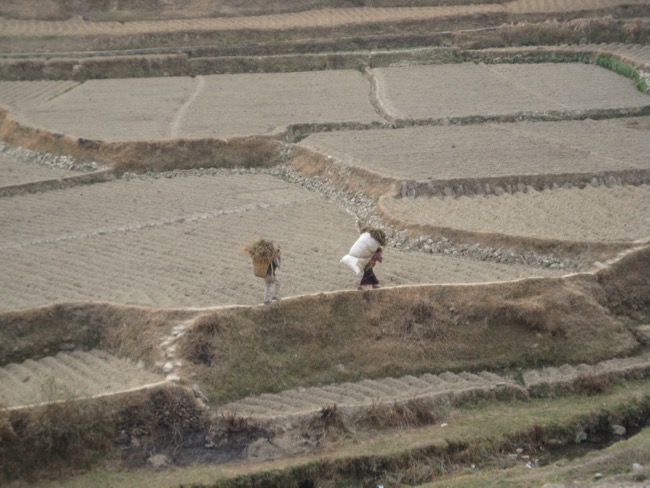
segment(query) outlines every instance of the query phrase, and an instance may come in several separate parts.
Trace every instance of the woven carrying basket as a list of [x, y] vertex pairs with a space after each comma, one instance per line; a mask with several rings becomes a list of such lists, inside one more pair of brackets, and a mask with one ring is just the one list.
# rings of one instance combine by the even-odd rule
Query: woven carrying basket
[[256, 256], [252, 258], [253, 262], [254, 275], [257, 277], [262, 277], [262, 278], [266, 277], [267, 270], [269, 265], [271, 261], [268, 257]]

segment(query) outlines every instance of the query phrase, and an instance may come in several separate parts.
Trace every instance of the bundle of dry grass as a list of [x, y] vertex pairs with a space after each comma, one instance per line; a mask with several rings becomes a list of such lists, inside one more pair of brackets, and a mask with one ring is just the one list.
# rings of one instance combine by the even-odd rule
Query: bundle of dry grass
[[255, 276], [261, 277], [265, 277], [270, 263], [279, 254], [279, 248], [277, 248], [272, 241], [261, 238], [259, 238], [246, 245], [244, 249], [252, 258]]
[[386, 235], [383, 230], [370, 227], [365, 227], [361, 229], [361, 234], [368, 232], [381, 246], [385, 246], [387, 241]]

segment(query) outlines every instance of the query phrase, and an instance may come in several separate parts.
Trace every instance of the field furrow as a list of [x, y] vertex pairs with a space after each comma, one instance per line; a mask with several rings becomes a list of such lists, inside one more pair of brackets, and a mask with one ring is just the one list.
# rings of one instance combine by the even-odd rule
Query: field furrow
[[650, 186], [643, 185], [638, 187], [631, 186], [597, 187], [588, 186], [583, 189], [561, 189], [511, 194], [453, 198], [416, 198], [384, 199], [382, 203], [390, 215], [404, 222], [443, 227], [451, 227], [470, 231], [562, 240], [593, 241], [633, 241], [650, 238]]
[[251, 29], [278, 30], [300, 28], [327, 27], [429, 19], [496, 12], [505, 12], [501, 5], [484, 4], [480, 5], [411, 8], [407, 7], [385, 8], [348, 8], [343, 12], [338, 9], [329, 9], [274, 15], [228, 18], [179, 19], [155, 21], [111, 22], [91, 22], [77, 18], [64, 21], [49, 21], [21, 20], [5, 18], [0, 18], [0, 31], [6, 37], [35, 36], [110, 35], [121, 35], [209, 30], [232, 30]]
[[[115, 393], [133, 388], [141, 387], [162, 381], [162, 377], [138, 368], [134, 365], [103, 352], [99, 355], [92, 352], [75, 351], [71, 353], [60, 353], [53, 357], [46, 357], [37, 361], [28, 360], [20, 364], [9, 364], [0, 369], [0, 390], [5, 393], [0, 402], [4, 408], [35, 403], [80, 398], [107, 393]], [[26, 386], [22, 388], [15, 387], [21, 383]]]
[[313, 134], [301, 141], [300, 145], [326, 155], [330, 155], [349, 165], [367, 169], [385, 176], [401, 180], [415, 180], [423, 183], [457, 179], [473, 181], [488, 178], [542, 176], [561, 185], [566, 182], [566, 175], [581, 174], [597, 174], [628, 170], [649, 169], [650, 140], [646, 126], [647, 118], [598, 121], [530, 122], [526, 123], [420, 127], [394, 130], [351, 131]]
[[[5, 153], [0, 149], [0, 188], [15, 185], [19, 185], [38, 182], [83, 174], [82, 172], [69, 170], [61, 168], [48, 167], [32, 162], [18, 162], [16, 159]], [[0, 220], [3, 220], [1, 216]]]
[[[435, 376], [428, 374], [421, 378], [410, 376], [398, 378], [385, 378], [373, 381], [365, 380], [358, 383], [346, 383], [302, 390], [292, 390], [273, 395], [265, 395], [250, 397], [224, 405], [220, 409], [225, 412], [231, 412], [243, 417], [278, 417], [312, 413], [324, 408], [335, 406], [339, 408], [359, 408], [372, 409], [398, 402], [405, 402], [416, 399], [430, 398], [467, 391], [493, 390], [498, 387], [518, 388], [511, 379], [492, 374], [489, 379], [467, 374], [463, 377], [449, 373]], [[436, 386], [432, 387], [433, 382]]]
[[[0, 284], [2, 309], [22, 308], [60, 301], [106, 301], [157, 306], [205, 306], [260, 303], [264, 283], [253, 275], [250, 261], [242, 248], [254, 238], [263, 236], [274, 239], [284, 249], [283, 296], [292, 296], [354, 287], [359, 278], [338, 262], [359, 235], [353, 217], [317, 195], [266, 174], [242, 175], [223, 173], [215, 175], [119, 180], [93, 185], [0, 199], [0, 223], [3, 229], [0, 255], [6, 264]], [[557, 274], [556, 271], [475, 261], [390, 249], [377, 272], [382, 284], [387, 286], [419, 283], [500, 281], [535, 275]]]
[[38, 108], [41, 105], [50, 101], [72, 89], [80, 83], [73, 81], [51, 81], [41, 80], [39, 81], [0, 81], [0, 106], [21, 110], [27, 108], [34, 107]]
[[472, 115], [493, 116], [524, 112], [538, 112], [617, 108], [647, 106], [650, 102], [648, 96], [637, 91], [632, 81], [598, 66], [575, 63], [553, 64], [522, 64], [490, 65], [462, 63], [372, 69], [372, 73], [377, 83], [377, 98], [388, 114], [400, 119], [421, 119], [471, 116]]

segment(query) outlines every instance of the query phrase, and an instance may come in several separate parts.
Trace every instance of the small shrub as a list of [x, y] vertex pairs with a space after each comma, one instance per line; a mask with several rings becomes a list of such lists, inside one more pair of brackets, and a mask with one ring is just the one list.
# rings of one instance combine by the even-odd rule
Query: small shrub
[[108, 416], [96, 403], [87, 401], [70, 401], [59, 403], [53, 403], [31, 412], [18, 412], [4, 413], [0, 420], [0, 483], [21, 479], [36, 479], [45, 471], [56, 470], [63, 473], [70, 470], [89, 468], [104, 454], [110, 450], [114, 437], [114, 431]]

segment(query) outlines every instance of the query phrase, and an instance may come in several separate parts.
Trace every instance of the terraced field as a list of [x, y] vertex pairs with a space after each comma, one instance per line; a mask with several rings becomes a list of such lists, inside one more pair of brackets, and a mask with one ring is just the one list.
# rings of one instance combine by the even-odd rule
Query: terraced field
[[117, 358], [101, 350], [93, 350], [86, 352], [79, 351], [61, 352], [53, 357], [47, 357], [37, 361], [28, 360], [20, 364], [8, 364], [0, 370], [0, 392], [2, 396], [2, 406], [6, 408], [35, 405], [35, 404], [112, 394], [159, 384], [164, 381], [164, 377], [148, 372], [144, 368]]
[[[579, 64], [507, 65], [480, 65], [464, 63], [457, 65], [419, 66], [370, 70], [368, 83], [359, 72], [348, 70], [301, 73], [215, 75], [206, 76], [109, 80], [91, 80], [81, 84], [70, 82], [3, 82], [0, 100], [24, 124], [72, 136], [98, 140], [131, 140], [173, 137], [229, 137], [263, 134], [281, 134], [289, 127], [301, 124], [326, 124], [331, 127], [366, 126], [430, 120], [440, 123], [450, 118], [516, 116], [530, 117], [555, 111], [568, 118], [589, 109], [593, 113], [606, 110], [631, 111], [650, 106], [647, 95], [639, 93], [630, 81], [603, 68]], [[462, 148], [476, 138], [494, 140], [494, 134], [483, 135], [480, 128], [469, 126], [460, 132], [448, 127], [456, 140], [442, 148]], [[356, 140], [357, 132], [320, 133], [320, 137], [347, 137]], [[539, 153], [540, 158], [548, 159], [549, 155], [539, 151], [537, 147], [523, 147], [524, 151]], [[519, 131], [519, 125], [488, 129]], [[415, 148], [422, 144], [415, 135], [409, 145]], [[398, 133], [400, 139], [415, 132]], [[397, 171], [400, 166], [399, 161], [390, 165]], [[362, 140], [355, 150], [365, 150]], [[102, 124], [97, 123], [97, 114], [102, 114]], [[366, 137], [382, 137], [386, 134], [372, 134]], [[501, 171], [512, 171], [506, 165]]]
[[287, 422], [296, 422], [301, 418], [309, 417], [320, 412], [324, 405], [338, 405], [350, 413], [367, 411], [379, 406], [412, 401], [432, 400], [441, 403], [447, 401], [462, 403], [464, 395], [499, 394], [498, 390], [508, 390], [525, 395], [524, 390], [536, 396], [565, 385], [569, 387], [582, 375], [600, 374], [623, 377], [636, 374], [645, 374], [650, 368], [650, 357], [606, 361], [595, 365], [582, 364], [577, 366], [565, 365], [561, 367], [526, 371], [523, 375], [524, 379], [523, 386], [513, 378], [484, 371], [477, 374], [463, 372], [458, 374], [447, 372], [438, 375], [426, 374], [418, 377], [410, 376], [346, 383], [318, 388], [305, 388], [285, 391], [279, 394], [267, 394], [245, 399], [222, 406], [223, 411], [260, 421]]
[[395, 219], [423, 225], [450, 227], [471, 231], [512, 235], [546, 239], [585, 241], [646, 241], [650, 232], [650, 223], [647, 217], [650, 211], [650, 190], [647, 185], [636, 186], [592, 187], [538, 191], [533, 190], [527, 193], [518, 192], [500, 196], [490, 195], [475, 198], [461, 197], [457, 199], [428, 197], [420, 198], [387, 199], [382, 202], [388, 214]]
[[[368, 131], [360, 132], [344, 131], [313, 134], [299, 143], [302, 147], [327, 155], [331, 155], [349, 164], [401, 181], [415, 181], [415, 193], [432, 193], [441, 186], [439, 181], [451, 186], [454, 180], [461, 182], [501, 180], [530, 185], [535, 177], [546, 176], [545, 185], [554, 183], [560, 186], [574, 179], [579, 182], [580, 176], [588, 182], [605, 174], [618, 175], [630, 170], [648, 170], [648, 163], [645, 155], [649, 148], [647, 130], [635, 130], [624, 118], [611, 121], [575, 121], [504, 124], [484, 124], [468, 126], [442, 126], [407, 128], [391, 131]], [[613, 141], [626, 141], [620, 149]]]
[[[349, 288], [355, 286], [356, 276], [338, 262], [359, 235], [354, 218], [331, 201], [267, 174], [239, 174], [221, 171], [201, 176], [153, 177], [127, 179], [42, 193], [20, 195], [0, 200], [2, 233], [0, 248], [5, 266], [0, 288], [3, 310], [34, 307], [58, 301], [105, 301], [162, 307], [199, 307], [260, 303], [264, 283], [253, 275], [250, 259], [242, 250], [255, 237], [270, 236], [284, 249], [283, 292], [284, 297]], [[428, 255], [396, 249], [387, 253], [385, 262], [378, 274], [385, 285], [443, 282], [454, 283], [507, 280], [533, 275], [555, 275], [559, 270], [469, 261], [453, 257]]]
[[[0, 81], [0, 106], [10, 112], [0, 122], [3, 141], [27, 140], [31, 149], [64, 138], [81, 147], [100, 147], [106, 141], [123, 148], [165, 142], [189, 148], [177, 171], [162, 173], [121, 173], [106, 165], [0, 144], [0, 322], [14, 335], [6, 356], [28, 355], [24, 361], [0, 359], [0, 412], [23, 411], [37, 403], [123, 394], [173, 383], [185, 386], [202, 402], [211, 403], [199, 387], [201, 367], [232, 375], [228, 342], [276, 340], [270, 331], [286, 326], [288, 341], [301, 348], [319, 334], [324, 343], [356, 332], [353, 316], [365, 317], [371, 330], [357, 348], [381, 351], [387, 327], [413, 357], [417, 373], [368, 379], [372, 357], [356, 363], [356, 351], [335, 365], [319, 357], [317, 378], [354, 378], [348, 381], [235, 397], [213, 407], [224, 418], [270, 429], [249, 440], [239, 457], [275, 458], [309, 451], [298, 430], [334, 407], [354, 417], [416, 401], [451, 407], [478, 398], [529, 398], [572, 389], [584, 377], [621, 381], [650, 375], [646, 330], [639, 307], [624, 324], [613, 316], [606, 301], [623, 294], [617, 263], [646, 252], [650, 236], [650, 96], [638, 91], [631, 80], [592, 63], [514, 64], [497, 60], [527, 52], [526, 48], [463, 50], [466, 60], [491, 55], [497, 62], [414, 64], [412, 51], [383, 64], [330, 62], [340, 69], [270, 73], [209, 74], [78, 80]], [[48, 46], [93, 48], [89, 39], [166, 39], [232, 32], [346, 32], [357, 27], [414, 26], [421, 21], [447, 21], [467, 27], [482, 18], [491, 23], [519, 16], [645, 6], [641, 0], [519, 0], [493, 4], [417, 7], [325, 9], [274, 15], [166, 19], [163, 10], [157, 20], [97, 22], [78, 17], [55, 21], [0, 17], [0, 62], [40, 62], [37, 52], [16, 58], [20, 50], [47, 51]], [[497, 327], [530, 339], [530, 351], [495, 352], [497, 373], [460, 344], [455, 353], [476, 370], [421, 373], [422, 341], [443, 342], [453, 334], [486, 334]], [[537, 365], [545, 360], [538, 345], [552, 354], [558, 338], [575, 341], [547, 304], [589, 312], [575, 320], [575, 328], [597, 325], [621, 343], [609, 346], [610, 356], [594, 346], [594, 363], [506, 369], [527, 353]], [[276, 141], [279, 164], [267, 169], [267, 161], [246, 161], [250, 168], [195, 168], [188, 140], [247, 141], [250, 136]], [[366, 223], [384, 229], [389, 237], [382, 263], [375, 268], [384, 291], [356, 292], [359, 277], [339, 263]], [[256, 237], [271, 238], [283, 248], [282, 302], [262, 306], [263, 281], [255, 277], [244, 246]], [[546, 47], [539, 53], [616, 56], [650, 79], [650, 48], [645, 44], [587, 44]], [[109, 332], [97, 333], [91, 346], [76, 343], [77, 328], [61, 337], [25, 345], [48, 316], [82, 330], [113, 318]], [[290, 375], [292, 358], [274, 357], [259, 374]], [[311, 309], [345, 322], [322, 331]], [[157, 323], [147, 312], [183, 311], [186, 316]], [[286, 41], [276, 39], [267, 45], [251, 36], [252, 53]], [[434, 290], [440, 303], [417, 301], [421, 290]], [[646, 285], [632, 273], [632, 303]], [[106, 306], [108, 319], [85, 314], [94, 306]], [[86, 53], [100, 58], [133, 56], [133, 52]], [[259, 325], [251, 340], [237, 323]], [[245, 62], [263, 65], [271, 58], [250, 56]], [[462, 289], [481, 298], [464, 304]], [[412, 307], [391, 311], [390, 300]], [[302, 384], [302, 378], [289, 377], [286, 384]], [[177, 56], [168, 44], [159, 52]]]
[[530, 116], [534, 112], [573, 111], [590, 109], [628, 108], [648, 105], [647, 96], [635, 90], [632, 82], [596, 66], [569, 63], [565, 64], [504, 65], [500, 64], [492, 65], [464, 63], [444, 65], [380, 68], [372, 71], [377, 83], [377, 96], [386, 113], [393, 118], [420, 119], [472, 116], [494, 116], [523, 112]]

